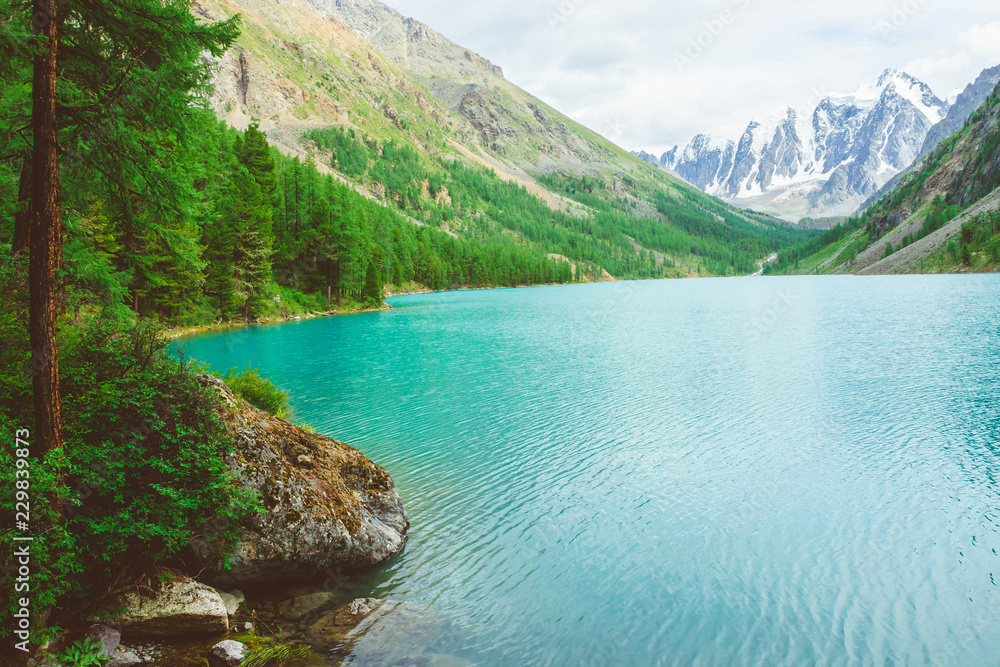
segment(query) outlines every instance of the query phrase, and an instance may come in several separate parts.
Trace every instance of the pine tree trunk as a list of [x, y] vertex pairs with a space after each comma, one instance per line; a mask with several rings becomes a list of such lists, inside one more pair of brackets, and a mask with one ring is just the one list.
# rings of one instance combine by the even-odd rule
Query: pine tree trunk
[[31, 183], [32, 171], [32, 161], [30, 154], [24, 158], [20, 174], [19, 184], [18, 199], [15, 211], [15, 218], [13, 242], [13, 253], [15, 254], [28, 249], [30, 242], [30, 204], [32, 193]]
[[297, 243], [299, 236], [299, 200], [298, 177], [298, 166], [297, 165], [293, 165], [294, 185], [294, 194], [295, 198], [294, 205], [295, 218], [294, 225], [294, 238]]
[[336, 303], [337, 307], [340, 308], [342, 303], [341, 265], [341, 261], [338, 255], [337, 265], [336, 278], [335, 282], [337, 287], [336, 296], [337, 294]]
[[32, 124], [33, 138], [30, 219], [29, 306], [30, 310], [29, 327], [33, 373], [33, 388], [36, 429], [34, 447], [38, 456], [62, 447], [62, 425], [56, 333], [57, 311], [57, 267], [61, 264], [62, 246], [60, 196], [56, 128], [56, 92], [58, 40], [56, 14], [57, 0], [33, 0], [35, 32], [42, 36], [45, 50], [36, 55], [34, 63]]

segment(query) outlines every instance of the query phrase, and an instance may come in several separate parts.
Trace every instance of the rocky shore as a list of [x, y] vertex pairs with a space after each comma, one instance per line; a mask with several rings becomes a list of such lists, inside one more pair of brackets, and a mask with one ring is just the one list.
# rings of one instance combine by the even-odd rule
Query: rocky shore
[[[318, 655], [329, 651], [384, 601], [343, 602], [333, 591], [290, 600], [284, 605], [267, 602], [259, 614], [242, 592], [285, 585], [334, 583], [332, 590], [351, 573], [380, 565], [397, 555], [405, 545], [409, 521], [389, 473], [350, 446], [299, 427], [257, 409], [233, 393], [220, 379], [203, 375], [198, 379], [218, 395], [218, 414], [237, 445], [227, 462], [234, 481], [263, 500], [263, 511], [248, 518], [238, 527], [239, 542], [224, 563], [201, 541], [193, 541], [181, 563], [149, 573], [145, 584], [123, 593], [73, 633], [102, 654], [104, 667], [203, 665], [220, 666], [239, 665], [254, 652], [282, 645], [298, 658], [292, 664], [330, 664]], [[206, 532], [234, 528], [207, 522]], [[60, 664], [43, 658], [28, 664], [49, 666]]]

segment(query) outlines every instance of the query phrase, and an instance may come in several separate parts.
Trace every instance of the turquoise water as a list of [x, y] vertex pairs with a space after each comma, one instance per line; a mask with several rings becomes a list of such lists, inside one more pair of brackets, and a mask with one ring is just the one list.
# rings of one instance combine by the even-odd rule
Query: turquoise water
[[[367, 579], [362, 594], [402, 600], [446, 622], [424, 651], [491, 665], [848, 665], [1000, 665], [1000, 276], [918, 276], [892, 278], [773, 278], [627, 283], [439, 294], [392, 299], [392, 312], [319, 320], [189, 339], [185, 351], [221, 370], [253, 363], [291, 392], [296, 418], [358, 447], [392, 473], [413, 522], [409, 543], [401, 557]], [[359, 639], [355, 655], [360, 663], [371, 648]]]

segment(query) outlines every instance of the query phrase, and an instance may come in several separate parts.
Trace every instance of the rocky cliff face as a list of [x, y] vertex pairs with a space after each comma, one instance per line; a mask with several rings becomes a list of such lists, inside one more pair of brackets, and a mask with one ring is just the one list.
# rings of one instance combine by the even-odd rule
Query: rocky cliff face
[[918, 165], [920, 161], [940, 144], [944, 140], [960, 130], [972, 113], [986, 101], [1000, 81], [1000, 64], [998, 66], [984, 70], [973, 83], [969, 84], [958, 96], [949, 109], [946, 117], [930, 129], [916, 159], [909, 167], [885, 184], [862, 205], [862, 209], [866, 209], [890, 192], [897, 186], [902, 178]]
[[1000, 65], [984, 70], [973, 83], [969, 84], [958, 96], [950, 108], [946, 117], [929, 131], [924, 143], [921, 148], [918, 159], [926, 155], [942, 141], [962, 128], [969, 116], [985, 102], [1000, 81]]
[[389, 474], [350, 446], [300, 428], [256, 409], [235, 395], [220, 380], [204, 375], [201, 382], [217, 391], [220, 401], [219, 415], [236, 441], [237, 452], [228, 462], [238, 482], [262, 498], [265, 511], [248, 519], [242, 527], [243, 536], [227, 568], [193, 544], [199, 578], [216, 585], [255, 586], [311, 580], [338, 572], [373, 567], [396, 555], [404, 546], [409, 522]]
[[[816, 253], [815, 257], [823, 258], [815, 270], [822, 273], [845, 272], [873, 274], [912, 273], [941, 270], [968, 270], [972, 268], [971, 257], [976, 256], [977, 269], [995, 270], [996, 256], [981, 239], [990, 239], [995, 232], [991, 219], [1000, 207], [1000, 83], [984, 102], [971, 114], [960, 130], [941, 142], [902, 177], [890, 197], [884, 197], [868, 208], [860, 220], [860, 226], [845, 240], [836, 241]], [[942, 256], [943, 249], [952, 242], [965, 244], [969, 239], [961, 239], [968, 233], [981, 240], [973, 243], [970, 259]], [[953, 207], [950, 219], [939, 219], [940, 228], [927, 228], [925, 224], [936, 205]], [[841, 252], [851, 244], [862, 244], [856, 254]], [[810, 264], [808, 257], [802, 264]]]
[[655, 163], [674, 172], [704, 191], [741, 205], [778, 212], [790, 217], [851, 214], [866, 198], [915, 160], [931, 127], [943, 119], [948, 108], [925, 84], [902, 72], [890, 69], [849, 95], [829, 95], [812, 110], [789, 109], [770, 118], [751, 122], [737, 143], [698, 134], [684, 150], [676, 148], [660, 157]]
[[240, 13], [245, 27], [237, 45], [221, 59], [208, 63], [214, 72], [211, 102], [217, 114], [240, 129], [256, 118], [271, 140], [287, 152], [303, 154], [298, 138], [309, 126], [349, 125], [377, 137], [395, 134], [390, 127], [412, 136], [419, 149], [438, 142], [442, 129], [451, 132], [445, 141], [456, 141], [476, 154], [480, 149], [507, 162], [516, 174], [564, 170], [592, 173], [624, 166], [639, 168], [624, 151], [619, 151], [506, 80], [500, 67], [424, 25], [375, 0], [201, 0], [194, 10], [205, 19], [216, 20]]
[[502, 70], [484, 58], [452, 42], [436, 31], [416, 20], [405, 16], [377, 0], [306, 0], [318, 13], [336, 19], [357, 36], [370, 43], [381, 53], [406, 71], [427, 76], [440, 76], [447, 71], [450, 78], [462, 83], [488, 84], [494, 78], [503, 78]]

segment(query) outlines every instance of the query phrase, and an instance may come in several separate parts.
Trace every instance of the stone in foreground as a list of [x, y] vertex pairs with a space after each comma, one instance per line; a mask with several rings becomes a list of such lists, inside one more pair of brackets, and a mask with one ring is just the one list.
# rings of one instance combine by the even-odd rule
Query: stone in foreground
[[240, 590], [235, 590], [230, 593], [222, 591], [217, 591], [219, 594], [226, 608], [227, 614], [231, 617], [236, 614], [240, 606], [245, 600], [245, 596]]
[[240, 665], [246, 657], [247, 647], [243, 644], [234, 640], [225, 640], [213, 646], [209, 652], [209, 661], [212, 667], [236, 667]]
[[143, 662], [135, 653], [128, 651], [115, 653], [110, 660], [106, 667], [133, 667], [144, 664]]
[[[351, 571], [372, 567], [392, 558], [403, 548], [409, 523], [389, 473], [352, 447], [301, 428], [259, 410], [237, 396], [219, 379], [202, 375], [201, 382], [219, 394], [219, 414], [236, 444], [236, 453], [227, 460], [236, 480], [262, 498], [266, 511], [244, 520], [241, 539], [227, 567], [202, 544], [193, 544], [193, 571], [201, 571], [200, 578], [219, 586], [256, 586], [307, 581], [336, 575], [339, 570]], [[308, 466], [297, 463], [303, 455], [311, 461]]]
[[121, 639], [121, 631], [106, 625], [94, 624], [88, 630], [86, 636], [90, 639], [97, 643], [104, 658], [111, 658], [114, 654], [120, 643]]
[[288, 620], [295, 621], [299, 620], [305, 616], [312, 614], [316, 612], [332, 602], [335, 598], [334, 593], [324, 592], [321, 592], [312, 594], [301, 596], [285, 601], [278, 605], [277, 611], [278, 615]]
[[165, 583], [150, 596], [133, 592], [121, 597], [120, 604], [125, 610], [116, 620], [122, 629], [122, 635], [127, 638], [137, 637], [171, 639], [185, 639], [195, 636], [222, 633], [228, 631], [228, 617], [225, 605], [219, 595], [214, 589], [184, 577], [179, 577]]
[[[345, 641], [348, 636], [369, 616], [380, 609], [388, 601], [372, 598], [357, 599], [325, 616], [310, 626], [306, 632], [305, 637], [308, 642], [315, 647], [325, 649], [335, 646]], [[399, 603], [389, 603], [391, 607]]]
[[433, 611], [403, 601], [361, 598], [324, 615], [306, 629], [302, 637], [319, 652], [342, 656], [351, 655], [354, 664], [362, 664], [377, 667], [410, 664], [420, 665], [429, 664], [429, 656], [434, 652], [432, 648], [446, 630], [448, 621]]

